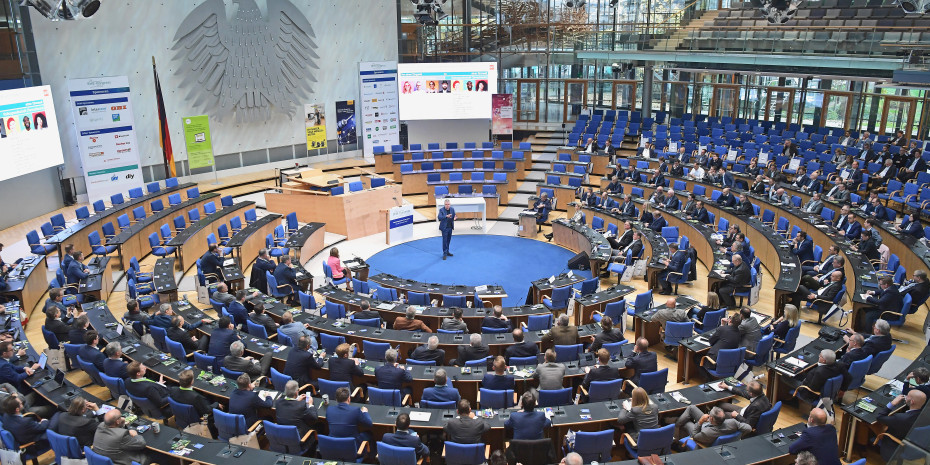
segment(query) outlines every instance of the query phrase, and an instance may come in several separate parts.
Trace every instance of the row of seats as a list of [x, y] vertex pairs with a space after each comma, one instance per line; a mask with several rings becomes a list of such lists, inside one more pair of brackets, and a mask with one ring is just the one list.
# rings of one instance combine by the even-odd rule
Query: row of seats
[[[448, 142], [444, 145], [446, 150], [455, 150], [459, 149], [459, 142]], [[426, 151], [441, 150], [441, 143], [428, 143]], [[514, 150], [513, 142], [501, 142], [500, 150]], [[465, 142], [462, 147], [466, 150], [471, 149], [479, 149], [477, 143], [473, 142]], [[398, 144], [390, 146], [390, 152], [400, 152], [405, 151], [404, 146]], [[423, 151], [422, 144], [409, 144], [409, 151]], [[373, 150], [375, 154], [388, 153], [384, 146], [374, 146]], [[531, 144], [528, 142], [522, 142], [517, 146], [521, 150], [531, 150]], [[494, 149], [494, 142], [482, 142], [480, 148], [483, 149]]]

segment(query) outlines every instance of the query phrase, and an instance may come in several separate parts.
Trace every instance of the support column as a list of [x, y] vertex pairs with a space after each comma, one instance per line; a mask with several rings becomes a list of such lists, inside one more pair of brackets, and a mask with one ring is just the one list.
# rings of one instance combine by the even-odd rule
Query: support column
[[653, 84], [653, 64], [649, 62], [644, 64], [644, 65], [642, 100], [642, 118], [645, 119], [651, 117], [651, 108]]

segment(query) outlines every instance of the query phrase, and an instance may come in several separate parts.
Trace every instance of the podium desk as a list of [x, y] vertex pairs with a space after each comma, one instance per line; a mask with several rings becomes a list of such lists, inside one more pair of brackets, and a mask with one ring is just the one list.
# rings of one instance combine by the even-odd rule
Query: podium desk
[[95, 257], [87, 263], [89, 276], [81, 280], [79, 286], [79, 292], [91, 298], [91, 300], [106, 300], [113, 288], [112, 268], [110, 266], [110, 257]]
[[537, 216], [535, 212], [523, 211], [519, 213], [519, 224], [518, 233], [519, 237], [535, 239], [538, 233]]
[[578, 253], [584, 252], [589, 256], [590, 270], [593, 276], [597, 276], [600, 272], [601, 264], [608, 262], [611, 256], [611, 248], [603, 234], [585, 225], [572, 223], [564, 219], [552, 221], [553, 235], [553, 241], [558, 245]]
[[[765, 366], [767, 371], [766, 378], [767, 384], [765, 392], [773, 403], [790, 397], [790, 391], [802, 383], [808, 370], [816, 366], [820, 352], [825, 348], [836, 352], [847, 345], [841, 337], [835, 340], [829, 341], [822, 338], [815, 339], [806, 345], [778, 359], [768, 362]], [[788, 358], [794, 358], [807, 363], [800, 370], [794, 373], [786, 369], [784, 364]]]
[[579, 155], [586, 155], [591, 157], [591, 173], [597, 175], [602, 176], [609, 172], [607, 168], [610, 162], [610, 156], [606, 152], [600, 151], [592, 153], [585, 153], [579, 147], [557, 147], [556, 161], [558, 159], [560, 154], [566, 153], [570, 154], [572, 161], [579, 161]]
[[518, 186], [518, 178], [516, 170], [474, 168], [474, 169], [438, 170], [427, 170], [402, 173], [400, 177], [402, 181], [402, 190], [404, 195], [428, 193], [429, 188], [437, 183], [456, 183], [452, 178], [452, 174], [459, 174], [465, 182], [477, 182], [481, 181], [472, 179], [473, 173], [479, 173], [485, 181], [493, 181], [495, 173], [505, 173], [507, 180], [507, 184], [498, 186], [498, 190], [516, 191]]
[[[487, 180], [464, 180], [460, 181], [436, 181], [428, 182], [427, 194], [428, 196], [428, 205], [437, 205], [436, 186], [446, 186], [452, 195], [479, 195], [483, 194], [483, 189], [485, 185], [491, 185], [496, 186], [496, 192], [500, 199], [500, 203], [505, 204], [509, 203], [509, 197], [510, 193], [507, 189], [507, 182], [503, 181]], [[471, 193], [462, 194], [460, 190], [462, 186], [471, 186]]]
[[[550, 196], [555, 201], [553, 205], [553, 210], [564, 211], [567, 209], [567, 205], [575, 199], [575, 188], [567, 185], [561, 185], [538, 183], [536, 190], [537, 197], [541, 195], [542, 189], [549, 189], [553, 191], [554, 195]], [[531, 197], [529, 201], [530, 208], [535, 198]]]
[[487, 220], [488, 214], [488, 207], [485, 198], [481, 197], [449, 197], [442, 199], [442, 203], [437, 203], [436, 207], [437, 215], [437, 224], [438, 222], [438, 211], [443, 208], [446, 200], [450, 201], [450, 205], [456, 214], [457, 222], [459, 213], [475, 213], [480, 214], [481, 222], [481, 228], [484, 233], [488, 233], [488, 225]]
[[386, 210], [396, 205], [395, 199], [401, 199], [402, 195], [400, 184], [389, 184], [384, 186], [336, 195], [288, 190], [281, 193], [264, 193], [268, 211], [284, 214], [295, 212], [299, 221], [306, 223], [316, 222], [325, 223], [328, 231], [345, 236], [350, 240], [385, 232], [385, 224], [382, 220], [382, 210]]

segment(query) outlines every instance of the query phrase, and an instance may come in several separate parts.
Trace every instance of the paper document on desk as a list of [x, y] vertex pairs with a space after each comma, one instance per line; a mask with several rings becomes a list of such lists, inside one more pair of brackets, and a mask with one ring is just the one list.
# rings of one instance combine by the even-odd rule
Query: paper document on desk
[[802, 368], [807, 367], [808, 363], [800, 360], [795, 357], [789, 357], [785, 359], [785, 363], [793, 365]]
[[224, 260], [223, 265], [224, 267], [233, 266], [235, 263], [235, 259], [231, 258]]
[[750, 314], [761, 326], [766, 316], [762, 315], [754, 312]]
[[731, 263], [730, 261], [725, 259], [722, 259], [717, 262], [725, 266], [729, 266]]
[[866, 299], [869, 297], [869, 294], [865, 293], [861, 293], [860, 295], [861, 299], [865, 300]]
[[478, 286], [473, 290], [478, 293], [485, 292], [488, 290], [488, 286], [486, 285], [480, 285], [482, 286]]
[[428, 422], [431, 417], [431, 412], [411, 411], [409, 414], [411, 421], [415, 421]]
[[380, 310], [385, 310], [387, 311], [392, 310], [395, 308], [396, 304], [389, 302], [382, 302], [375, 307]]
[[694, 339], [695, 341], [705, 345], [709, 345], [709, 340], [703, 336], [699, 336]]
[[690, 401], [684, 396], [679, 392], [673, 392], [669, 394], [671, 395], [671, 397], [675, 400], [682, 403], [690, 404]]
[[279, 393], [279, 392], [274, 391], [262, 390], [258, 394], [260, 398], [264, 400], [267, 399], [275, 400]]
[[717, 392], [722, 392], [726, 389], [719, 387], [719, 383], [708, 383], [707, 386]]

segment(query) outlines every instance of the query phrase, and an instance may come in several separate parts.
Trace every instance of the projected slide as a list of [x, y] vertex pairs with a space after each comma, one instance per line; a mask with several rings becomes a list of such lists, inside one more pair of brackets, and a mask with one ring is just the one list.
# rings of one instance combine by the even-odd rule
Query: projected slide
[[398, 64], [399, 106], [401, 120], [451, 119], [491, 119], [491, 95], [497, 92], [497, 64], [493, 62], [479, 63], [441, 63], [419, 64]]
[[41, 86], [28, 88], [0, 91], [0, 167], [0, 181], [63, 164], [63, 156], [50, 86]]

